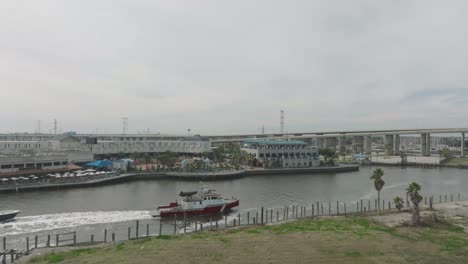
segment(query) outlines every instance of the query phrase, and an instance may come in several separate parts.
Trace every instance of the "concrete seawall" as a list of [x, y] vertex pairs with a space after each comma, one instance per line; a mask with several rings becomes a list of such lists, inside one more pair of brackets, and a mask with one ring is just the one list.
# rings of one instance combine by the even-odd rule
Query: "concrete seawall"
[[245, 176], [266, 175], [273, 175], [296, 174], [302, 174], [325, 173], [333, 173], [350, 172], [359, 170], [359, 165], [339, 165], [341, 166], [322, 167], [300, 168], [275, 169], [265, 169], [249, 170], [245, 171]]
[[183, 180], [198, 181], [202, 180], [207, 181], [233, 179], [249, 176], [272, 175], [297, 174], [330, 173], [336, 173], [358, 171], [360, 166], [354, 165], [340, 165], [342, 166], [328, 167], [307, 168], [275, 169], [261, 169], [226, 172], [217, 174], [209, 173], [204, 174], [200, 173], [187, 173], [165, 172], [143, 173], [131, 173], [80, 182], [58, 183], [34, 184], [29, 184], [13, 186], [0, 186], [0, 192], [28, 191], [32, 190], [49, 189], [75, 188], [82, 187], [90, 187], [119, 182], [127, 182], [137, 180], [147, 180], [168, 179]]

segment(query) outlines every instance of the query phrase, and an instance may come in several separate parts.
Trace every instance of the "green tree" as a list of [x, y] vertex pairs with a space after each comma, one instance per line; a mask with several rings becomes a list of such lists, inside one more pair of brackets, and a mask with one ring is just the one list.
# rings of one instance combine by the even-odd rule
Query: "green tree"
[[330, 159], [334, 159], [336, 156], [336, 152], [334, 150], [327, 148], [323, 149], [319, 149], [319, 155], [323, 156], [325, 160], [326, 161]]
[[421, 191], [421, 186], [417, 183], [416, 182], [412, 182], [408, 187], [406, 190], [408, 196], [413, 204], [412, 217], [412, 225], [419, 226], [420, 224], [420, 220], [419, 203], [422, 201], [422, 197], [419, 193], [420, 189]]
[[399, 212], [400, 212], [403, 207], [404, 202], [402, 198], [397, 196], [397, 197], [394, 198], [395, 207], [397, 208]]
[[446, 148], [442, 150], [439, 150], [438, 152], [441, 158], [442, 157], [446, 159], [452, 158], [453, 156], [452, 150], [451, 152], [450, 150]]
[[157, 157], [158, 161], [164, 166], [165, 166], [169, 168], [173, 168], [175, 165], [177, 161], [177, 156], [175, 153], [168, 151], [161, 154]]
[[407, 163], [407, 154], [403, 152], [400, 152], [401, 164], [402, 165], [406, 165]]
[[385, 182], [382, 178], [384, 174], [384, 171], [380, 168], [378, 168], [374, 170], [372, 176], [369, 178], [372, 179], [374, 182], [374, 186], [378, 194], [378, 210], [380, 213], [380, 192], [385, 184]]

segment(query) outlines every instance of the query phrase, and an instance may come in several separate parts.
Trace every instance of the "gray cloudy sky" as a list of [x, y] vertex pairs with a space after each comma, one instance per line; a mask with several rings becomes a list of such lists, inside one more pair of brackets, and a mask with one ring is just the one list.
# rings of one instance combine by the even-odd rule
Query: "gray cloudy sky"
[[289, 132], [341, 129], [447, 127], [468, 127], [468, 1], [353, 0], [293, 1], [252, 0], [220, 1], [189, 0], [153, 1], [82, 0], [32, 1], [2, 1], [0, 5], [0, 121], [0, 132], [15, 131], [34, 131], [37, 120], [42, 120], [42, 132], [52, 129], [52, 120], [57, 117], [61, 131], [72, 130], [80, 132], [121, 132], [121, 116], [128, 116], [130, 133], [145, 130], [182, 134], [187, 127], [200, 134], [259, 132], [263, 124], [266, 131], [279, 131], [279, 109], [286, 110], [286, 127]]

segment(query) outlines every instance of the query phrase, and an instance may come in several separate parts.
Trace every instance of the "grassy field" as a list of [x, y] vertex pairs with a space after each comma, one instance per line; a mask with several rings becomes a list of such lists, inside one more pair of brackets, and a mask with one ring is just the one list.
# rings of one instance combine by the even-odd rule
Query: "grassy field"
[[468, 166], [468, 158], [450, 158], [444, 161], [444, 165], [451, 166]]
[[468, 234], [464, 233], [461, 228], [448, 224], [439, 224], [430, 228], [426, 227], [415, 228], [411, 227], [389, 228], [372, 223], [363, 218], [349, 218], [340, 217], [327, 219], [310, 219], [287, 223], [281, 225], [254, 227], [215, 232], [206, 232], [183, 236], [164, 236], [160, 238], [151, 238], [136, 240], [94, 248], [84, 248], [61, 252], [57, 252], [32, 258], [28, 263], [139, 263], [439, 263], [468, 263]]

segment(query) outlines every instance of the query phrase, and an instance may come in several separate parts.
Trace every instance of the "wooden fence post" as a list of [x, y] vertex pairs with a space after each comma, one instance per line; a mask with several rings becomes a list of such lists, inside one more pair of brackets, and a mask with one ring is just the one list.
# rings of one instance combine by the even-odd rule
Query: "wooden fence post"
[[138, 240], [139, 234], [139, 220], [136, 220], [136, 231], [135, 235], [136, 234], [135, 236]]
[[433, 209], [433, 198], [431, 197], [429, 197], [429, 201], [430, 209]]
[[250, 223], [250, 216], [248, 211], [247, 213], [247, 225], [251, 224]]
[[60, 235], [56, 234], [56, 247], [60, 246], [59, 245], [59, 236]]
[[312, 211], [311, 214], [313, 218], [314, 216], [314, 212], [315, 214], [314, 209], [314, 204], [312, 204]]
[[285, 216], [287, 216], [284, 218], [288, 219], [289, 217], [289, 204], [286, 208]]
[[377, 211], [378, 209], [378, 207], [377, 202], [378, 204], [377, 199], [375, 199], [375, 204], [374, 202], [375, 208], [374, 206], [374, 211]]
[[115, 242], [115, 234], [113, 231], [111, 235], [112, 242]]
[[38, 237], [36, 234], [34, 238], [35, 242], [34, 240], [35, 246], [34, 244], [36, 250], [38, 247]]
[[346, 215], [347, 214], [346, 209], [346, 202], [344, 202], [344, 214]]
[[149, 224], [147, 224], [146, 227], [146, 236], [149, 237]]
[[272, 224], [273, 222], [273, 209], [271, 209], [270, 212], [270, 217], [271, 219], [270, 218]]
[[77, 231], [73, 232], [73, 242], [76, 247], [77, 241], [77, 239], [76, 232]]
[[322, 202], [321, 205], [321, 214], [324, 215], [323, 204]]
[[47, 237], [46, 247], [50, 247], [51, 245], [51, 238], [49, 233]]
[[277, 212], [277, 222], [279, 222], [279, 211], [275, 211]]
[[360, 203], [360, 210], [362, 213], [363, 209], [363, 201], [361, 198]]
[[3, 250], [6, 251], [6, 237], [3, 237]]
[[94, 236], [92, 233], [90, 237], [90, 242], [93, 243], [94, 243]]
[[213, 230], [212, 225], [212, 218], [210, 217], [209, 221], [210, 219], [210, 231], [212, 231]]
[[104, 232], [104, 241], [106, 244], [107, 240], [107, 229], [105, 229]]
[[447, 195], [445, 193], [444, 198], [445, 196], [445, 202], [447, 202]]
[[336, 205], [336, 214], [339, 215], [339, 203], [337, 200]]
[[178, 233], [177, 232], [176, 220], [176, 216], [174, 213], [174, 234]]
[[388, 201], [388, 209], [391, 209], [391, 201]]
[[428, 204], [427, 203], [427, 198], [428, 197], [424, 196], [424, 205]]
[[219, 228], [218, 224], [218, 220], [216, 220], [215, 225], [217, 231]]
[[369, 198], [368, 203], [368, 211], [371, 211], [371, 202]]
[[264, 209], [262, 205], [261, 210], [261, 224], [265, 223], [264, 222]]
[[30, 236], [26, 237], [26, 254], [28, 254], [29, 250], [29, 237]]
[[329, 203], [328, 211], [330, 217], [331, 214], [331, 204], [329, 201], [328, 205]]
[[317, 215], [318, 217], [320, 215], [320, 211], [319, 202], [317, 202], [317, 208], [316, 206], [317, 210]]
[[162, 222], [160, 219], [159, 224], [159, 236], [163, 235], [162, 234]]
[[385, 210], [385, 200], [382, 200], [383, 205], [382, 206], [382, 210]]

